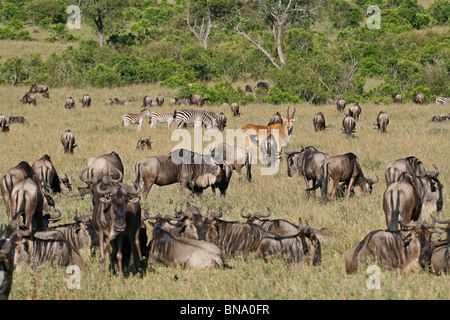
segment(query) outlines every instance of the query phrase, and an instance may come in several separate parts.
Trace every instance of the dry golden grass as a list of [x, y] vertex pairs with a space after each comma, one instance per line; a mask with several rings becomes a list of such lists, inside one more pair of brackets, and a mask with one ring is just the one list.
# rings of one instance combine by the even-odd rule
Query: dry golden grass
[[[359, 198], [342, 199], [324, 206], [316, 198], [306, 201], [304, 180], [287, 177], [285, 158], [281, 161], [279, 171], [273, 176], [261, 175], [262, 164], [253, 165], [254, 183], [243, 181], [239, 184], [234, 173], [226, 198], [214, 196], [209, 188], [202, 196], [192, 196], [188, 192], [180, 193], [179, 185], [152, 188], [148, 198], [140, 200], [142, 207], [149, 208], [152, 214], [172, 214], [175, 207], [185, 207], [187, 201], [202, 208], [204, 214], [208, 208], [215, 210], [222, 206], [225, 220], [244, 220], [238, 215], [242, 207], [251, 212], [263, 211], [267, 205], [273, 212], [272, 218], [283, 218], [297, 223], [299, 216], [316, 228], [327, 227], [336, 235], [336, 242], [323, 245], [323, 263], [320, 268], [307, 265], [287, 266], [281, 259], [267, 264], [253, 256], [247, 261], [233, 259], [226, 261], [233, 269], [196, 271], [149, 265], [142, 279], [133, 276], [123, 279], [110, 275], [105, 266], [100, 266], [96, 257], [85, 256], [90, 268], [82, 273], [80, 290], [67, 290], [66, 281], [68, 277], [65, 269], [55, 269], [45, 266], [36, 271], [26, 268], [16, 270], [10, 299], [218, 299], [223, 300], [259, 299], [447, 299], [450, 295], [449, 277], [419, 271], [401, 276], [382, 269], [380, 290], [369, 290], [366, 285], [367, 275], [364, 269], [353, 275], [346, 275], [344, 265], [344, 255], [370, 231], [385, 228], [382, 199], [385, 188], [384, 171], [388, 163], [399, 158], [415, 155], [431, 170], [433, 163], [440, 168], [440, 180], [444, 186], [444, 218], [448, 218], [450, 173], [449, 122], [435, 123], [427, 122], [434, 115], [448, 114], [448, 105], [385, 105], [363, 104], [355, 138], [346, 138], [341, 132], [342, 114], [337, 112], [335, 106], [315, 106], [303, 103], [295, 105], [297, 118], [288, 150], [300, 150], [302, 146], [314, 146], [319, 150], [334, 155], [352, 152], [358, 156], [365, 175], [370, 178], [381, 177], [371, 195]], [[38, 95], [37, 107], [17, 103], [28, 88], [0, 88], [0, 112], [7, 117], [11, 114], [25, 116], [30, 122], [30, 126], [12, 125], [9, 133], [0, 134], [0, 172], [4, 172], [24, 160], [32, 164], [44, 154], [49, 154], [60, 176], [67, 173], [75, 189], [72, 194], [55, 197], [56, 206], [64, 213], [62, 223], [70, 222], [76, 209], [81, 214], [92, 213], [91, 198], [80, 199], [76, 188], [83, 185], [77, 175], [86, 165], [88, 158], [115, 151], [121, 156], [125, 169], [124, 181], [130, 183], [135, 180], [134, 165], [144, 157], [168, 153], [179, 141], [171, 141], [172, 130], [161, 124], [151, 130], [147, 122], [139, 133], [136, 125], [125, 128], [120, 124], [123, 113], [139, 111], [143, 96], [147, 94], [153, 98], [161, 92], [167, 100], [159, 110], [174, 111], [168, 102], [175, 92], [155, 84], [108, 89], [88, 88], [80, 89], [66, 88], [50, 89], [50, 100]], [[228, 129], [236, 129], [247, 123], [266, 124], [272, 114], [279, 110], [284, 116], [288, 105], [253, 104], [241, 107], [242, 117], [232, 118], [230, 110], [222, 110], [228, 118]], [[59, 137], [67, 129], [71, 129], [79, 146], [73, 155], [65, 155]], [[380, 109], [391, 117], [386, 135], [377, 134], [373, 124]], [[312, 124], [312, 116], [322, 110], [330, 130], [315, 134]], [[138, 139], [149, 136], [153, 139], [153, 150], [135, 150]], [[123, 100], [132, 99], [134, 103], [128, 106], [104, 106], [105, 99], [116, 97]], [[78, 101], [84, 93], [89, 93], [93, 100], [92, 107], [83, 109]], [[72, 110], [65, 110], [64, 103], [69, 96], [73, 96], [78, 105]], [[7, 223], [4, 206], [0, 204], [0, 222]], [[219, 113], [221, 108], [206, 104], [203, 108]]]

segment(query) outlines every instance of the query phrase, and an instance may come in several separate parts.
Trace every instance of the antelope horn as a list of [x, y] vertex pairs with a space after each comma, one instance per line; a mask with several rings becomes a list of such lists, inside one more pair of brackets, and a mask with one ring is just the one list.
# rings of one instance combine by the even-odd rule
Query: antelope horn
[[86, 166], [86, 168], [82, 170], [79, 174], [79, 176], [80, 180], [87, 184], [89, 184], [90, 181], [86, 179], [85, 180], [83, 176], [85, 171], [87, 171], [88, 168]]
[[240, 212], [241, 217], [245, 218], [247, 219], [251, 217], [251, 214], [249, 213], [248, 212], [245, 216], [243, 212], [245, 207], [243, 207]]
[[439, 174], [439, 170], [437, 166], [433, 164], [432, 164], [435, 169], [435, 173], [432, 175], [437, 178]]
[[268, 211], [268, 213], [264, 215], [265, 214], [259, 213], [260, 212], [254, 214], [255, 217], [260, 218], [266, 218], [270, 216], [272, 212], [271, 211], [269, 207], [266, 207]]
[[294, 112], [292, 114], [291, 118], [294, 118], [294, 116], [296, 112], [296, 108], [294, 106]]
[[77, 210], [76, 208], [74, 215], [74, 221], [78, 221], [78, 215]]
[[100, 186], [104, 183], [101, 181], [97, 184], [96, 185], [96, 189], [97, 193], [98, 193], [102, 195], [104, 195], [112, 192], [112, 188], [111, 187], [107, 187], [105, 190], [101, 190]]
[[154, 219], [156, 219], [161, 218], [161, 214], [158, 214], [154, 216], [150, 216], [149, 214], [149, 210], [147, 208], [146, 210], [145, 208], [144, 213], [145, 220]]
[[375, 177], [376, 175], [376, 180], [375, 181], [371, 179], [368, 179], [369, 183], [374, 184], [379, 182], [379, 178], [376, 174]]
[[49, 220], [52, 219], [50, 220], [55, 220], [60, 218], [62, 215], [61, 211], [57, 209], [54, 209], [55, 212], [56, 210], [56, 214], [54, 215], [50, 214]]
[[[119, 169], [115, 168], [115, 169], [119, 174], [119, 178], [117, 179], [112, 179], [112, 183], [113, 182], [117, 183], [122, 181], [123, 175], [123, 174]], [[112, 178], [112, 175], [111, 176]]]
[[399, 220], [399, 224], [404, 227], [407, 228], [412, 228], [410, 227], [414, 228], [422, 226], [421, 225], [419, 221], [411, 221], [408, 223], [404, 223], [403, 221]]
[[[443, 221], [438, 218], [439, 214], [443, 211], [442, 210], [438, 212], [437, 211], [435, 216], [431, 215], [431, 218], [436, 222], [442, 224], [448, 224], [450, 223], [450, 219]], [[433, 225], [434, 227], [434, 224]]]
[[289, 114], [290, 106], [288, 106], [287, 112], [287, 116], [289, 119]]

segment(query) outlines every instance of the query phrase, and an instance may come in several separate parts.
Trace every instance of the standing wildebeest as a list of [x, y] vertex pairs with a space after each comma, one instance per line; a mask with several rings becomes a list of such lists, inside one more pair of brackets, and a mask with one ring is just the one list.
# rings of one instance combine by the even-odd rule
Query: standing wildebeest
[[65, 105], [63, 106], [67, 109], [71, 109], [75, 107], [76, 105], [74, 99], [71, 97], [69, 97], [66, 101]]
[[34, 104], [32, 105], [36, 106], [36, 98], [35, 94], [28, 92], [22, 97], [22, 99], [18, 101], [22, 104]]
[[49, 91], [48, 86], [40, 84], [32, 84], [29, 90], [30, 93], [42, 93], [44, 98], [49, 98]]
[[152, 105], [152, 101], [151, 97], [150, 97], [146, 95], [145, 95], [143, 99], [143, 103], [141, 107], [141, 109], [148, 108], [146, 107], [151, 107]]
[[224, 114], [223, 112], [220, 112], [218, 116], [217, 123], [218, 121], [218, 129], [221, 131], [223, 131], [227, 124], [227, 118]]
[[349, 107], [349, 115], [355, 119], [355, 121], [358, 121], [361, 113], [361, 108], [357, 102]]
[[26, 120], [24, 116], [16, 116], [10, 115], [8, 122], [8, 124], [16, 123], [21, 124], [28, 125], [30, 124], [28, 120]]
[[142, 260], [142, 254], [140, 250], [139, 232], [141, 221], [141, 208], [139, 202], [140, 198], [138, 197], [139, 190], [132, 192], [130, 188], [124, 188], [118, 184], [107, 186], [103, 191], [102, 186], [103, 182], [101, 180], [95, 187], [98, 194], [102, 195], [94, 207], [92, 218], [93, 224], [98, 233], [100, 252], [100, 261], [103, 262], [105, 258], [105, 248], [111, 245], [110, 260], [110, 268], [115, 274], [117, 265], [119, 274], [123, 277], [122, 250], [124, 239], [126, 236], [130, 245], [136, 270], [136, 274], [139, 270], [140, 263]]
[[72, 154], [74, 150], [74, 148], [78, 146], [75, 142], [75, 139], [73, 133], [68, 129], [62, 134], [61, 138], [61, 142], [64, 148], [64, 153], [67, 153]]
[[354, 118], [349, 115], [346, 115], [342, 122], [343, 129], [343, 133], [347, 134], [346, 135], [346, 136], [351, 137], [354, 132], [355, 132], [356, 128], [356, 122]]
[[361, 265], [365, 263], [367, 259], [388, 269], [399, 272], [403, 274], [420, 267], [425, 268], [429, 263], [431, 248], [431, 235], [426, 224], [415, 223], [407, 226], [413, 226], [413, 229], [405, 231], [376, 230], [371, 232], [358, 244], [352, 247], [345, 257], [345, 265], [347, 273], [355, 273]]
[[91, 96], [90, 98], [89, 94], [86, 94], [81, 98], [82, 108], [86, 107], [90, 107], [91, 105]]
[[277, 111], [276, 113], [272, 115], [268, 124], [266, 125], [268, 126], [278, 123], [282, 124], [283, 122], [283, 118], [279, 112]]
[[401, 104], [402, 102], [402, 95], [397, 93], [395, 95], [394, 93], [393, 99], [394, 103]]
[[[407, 172], [418, 176], [428, 172], [425, 169], [421, 160], [414, 156], [409, 156], [409, 157], [398, 159], [390, 163], [387, 167], [385, 171], [385, 178], [387, 188], [391, 184], [395, 182], [399, 181], [400, 177], [402, 173]], [[431, 170], [428, 174], [434, 174]]]
[[413, 103], [416, 104], [423, 104], [424, 102], [424, 95], [420, 93], [414, 93], [413, 98]]
[[241, 114], [239, 110], [239, 104], [235, 102], [236, 103], [232, 103], [230, 106], [231, 111], [233, 115], [233, 117], [237, 117], [238, 116], [240, 117]]
[[181, 187], [181, 192], [185, 188], [187, 188], [195, 193], [200, 194], [211, 185], [213, 192], [217, 186], [219, 188], [221, 196], [225, 196], [231, 176], [232, 170], [231, 166], [225, 163], [221, 163], [217, 164], [211, 156], [195, 153], [185, 149], [177, 149], [166, 155], [155, 156], [144, 158], [135, 165], [135, 170], [136, 176], [135, 185], [142, 189], [142, 196], [146, 198], [153, 184], [160, 186], [170, 185], [179, 182]]
[[136, 149], [139, 149], [144, 150], [145, 148], [150, 149], [152, 149], [152, 144], [151, 137], [150, 137], [146, 139], [142, 139], [141, 137], [140, 141], [139, 139], [136, 147]]
[[300, 176], [304, 178], [306, 185], [307, 190], [307, 194], [308, 200], [310, 196], [309, 185], [309, 181], [312, 180], [313, 187], [317, 181], [321, 179], [322, 171], [322, 165], [331, 157], [327, 154], [319, 151], [311, 146], [307, 146], [309, 147], [304, 148], [299, 152], [295, 151], [289, 152], [285, 152], [287, 156], [287, 173], [289, 177]]
[[3, 225], [1, 225], [0, 228], [0, 300], [7, 300], [9, 296], [11, 289], [13, 281], [14, 261], [14, 248], [9, 236], [7, 235]]
[[313, 123], [314, 131], [317, 132], [321, 131], [325, 131], [327, 127], [326, 124], [324, 115], [322, 112], [318, 112], [320, 113], [315, 114], [313, 118]]
[[239, 183], [243, 179], [242, 169], [245, 165], [247, 168], [246, 177], [249, 183], [252, 181], [251, 169], [251, 165], [252, 157], [251, 153], [243, 148], [236, 146], [232, 146], [223, 142], [211, 150], [210, 154], [214, 159], [216, 163], [225, 163], [231, 165], [233, 169], [237, 171]]
[[9, 127], [7, 123], [7, 121], [4, 115], [2, 114], [0, 114], [0, 126], [1, 132], [7, 132], [9, 131]]
[[421, 219], [426, 220], [431, 213], [441, 211], [443, 206], [442, 189], [442, 185], [437, 178], [438, 170], [432, 174], [423, 174], [419, 176], [409, 173], [403, 173], [398, 181], [389, 185], [384, 194], [383, 199], [383, 208], [385, 215], [387, 228], [390, 230], [397, 230], [399, 221], [407, 223]]
[[387, 126], [389, 123], [389, 118], [387, 114], [385, 112], [381, 111], [380, 111], [377, 117], [376, 126], [377, 126], [377, 130], [382, 133], [386, 133], [387, 131]]
[[156, 97], [156, 101], [157, 105], [161, 107], [163, 105], [164, 101], [164, 97], [160, 94]]
[[189, 101], [191, 105], [196, 105], [200, 107], [202, 107], [206, 99], [205, 99], [201, 96], [197, 94], [191, 94], [189, 97]]
[[45, 192], [50, 193], [54, 192], [57, 193], [69, 193], [72, 189], [70, 183], [66, 175], [64, 179], [59, 178], [58, 174], [51, 160], [50, 156], [46, 154], [43, 156], [32, 165], [34, 171], [38, 182], [42, 187]]
[[346, 105], [346, 101], [343, 99], [338, 99], [336, 102], [337, 111], [342, 112], [344, 111]]
[[355, 154], [351, 153], [345, 153], [347, 154], [330, 157], [323, 165], [322, 168], [321, 178], [315, 186], [307, 190], [312, 190], [322, 187], [322, 198], [327, 203], [328, 183], [329, 178], [333, 179], [333, 186], [331, 191], [332, 199], [336, 201], [336, 190], [339, 182], [344, 182], [347, 186], [347, 198], [350, 197], [353, 186], [356, 195], [363, 193], [371, 193], [373, 185], [379, 181], [378, 175], [376, 181], [365, 178], [357, 158]]

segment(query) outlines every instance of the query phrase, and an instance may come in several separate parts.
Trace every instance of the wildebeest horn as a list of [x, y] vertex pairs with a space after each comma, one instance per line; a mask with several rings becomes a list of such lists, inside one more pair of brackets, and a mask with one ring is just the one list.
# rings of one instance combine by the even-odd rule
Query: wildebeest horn
[[437, 178], [439, 174], [439, 170], [437, 166], [433, 164], [432, 164], [435, 169], [435, 172], [431, 175], [436, 178]]
[[269, 207], [266, 207], [268, 211], [269, 212], [265, 215], [261, 213], [258, 212], [254, 214], [255, 217], [260, 218], [266, 218], [270, 216], [272, 212], [271, 211]]
[[57, 209], [54, 209], [55, 212], [56, 210], [56, 214], [54, 215], [50, 214], [48, 219], [51, 220], [55, 220], [59, 219], [62, 215], [61, 211]]
[[101, 181], [97, 184], [96, 185], [96, 189], [97, 193], [98, 193], [102, 195], [104, 195], [112, 192], [112, 188], [111, 187], [107, 187], [105, 190], [101, 190], [100, 186], [104, 183]]
[[375, 177], [376, 175], [376, 180], [375, 181], [371, 179], [368, 179], [368, 180], [370, 184], [374, 184], [379, 182], [379, 178], [376, 174]]
[[408, 223], [404, 223], [404, 222], [400, 220], [399, 223], [402, 226], [406, 228], [417, 228], [421, 226], [421, 223], [418, 221], [411, 221]]
[[74, 215], [74, 221], [78, 221], [78, 215], [77, 210], [76, 208]]
[[212, 219], [217, 218], [221, 218], [223, 214], [222, 210], [220, 207], [219, 213], [214, 212], [210, 212], [208, 208], [208, 210], [207, 214], [208, 218]]
[[[450, 219], [443, 221], [438, 218], [439, 214], [443, 211], [442, 210], [438, 212], [437, 212], [435, 216], [431, 215], [431, 218], [436, 222], [442, 224], [448, 224], [450, 223]], [[434, 227], [434, 224], [433, 225]]]
[[81, 181], [85, 182], [87, 185], [89, 182], [89, 180], [85, 179], [84, 179], [83, 175], [85, 171], [87, 171], [88, 168], [83, 169], [79, 174], [79, 177]]
[[245, 215], [243, 212], [245, 207], [243, 207], [240, 212], [241, 217], [245, 218], [247, 219], [251, 217], [251, 215], [252, 214], [248, 213]]
[[145, 219], [144, 220], [154, 219], [161, 218], [161, 214], [158, 214], [154, 216], [150, 216], [149, 213], [149, 211], [147, 207], [144, 211], [144, 215]]

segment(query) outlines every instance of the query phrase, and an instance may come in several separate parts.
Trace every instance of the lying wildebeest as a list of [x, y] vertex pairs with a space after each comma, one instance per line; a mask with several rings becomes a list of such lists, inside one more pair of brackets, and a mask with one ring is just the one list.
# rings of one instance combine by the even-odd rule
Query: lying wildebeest
[[16, 123], [21, 124], [28, 125], [30, 124], [28, 120], [26, 120], [24, 116], [16, 116], [10, 115], [8, 122], [8, 124]]
[[42, 187], [45, 192], [50, 193], [66, 193], [71, 192], [72, 188], [67, 175], [65, 175], [65, 178], [60, 178], [51, 160], [50, 156], [45, 154], [38, 160], [32, 165], [34, 171], [38, 182]]
[[381, 111], [380, 111], [377, 117], [376, 126], [377, 126], [377, 130], [382, 133], [386, 133], [387, 131], [387, 126], [389, 123], [389, 118], [387, 114], [385, 112]]
[[113, 100], [110, 98], [109, 98], [105, 101], [105, 105], [113, 105]]
[[32, 105], [36, 106], [36, 98], [35, 94], [28, 92], [22, 97], [22, 99], [18, 101], [22, 104], [34, 104]]
[[272, 115], [268, 124], [266, 125], [268, 126], [278, 123], [282, 124], [283, 122], [283, 118], [279, 112], [277, 111], [276, 113]]
[[450, 97], [438, 97], [435, 99], [435, 103], [438, 104], [450, 104]]
[[156, 102], [159, 107], [161, 107], [163, 105], [164, 101], [164, 97], [160, 94], [156, 97]]
[[228, 144], [223, 143], [212, 149], [210, 154], [214, 159], [216, 163], [226, 163], [232, 166], [232, 169], [236, 171], [238, 175], [238, 179], [239, 183], [243, 177], [242, 170], [243, 166], [247, 168], [246, 177], [248, 182], [252, 182], [251, 167], [252, 157], [251, 153], [243, 148], [236, 146], [232, 146]]
[[437, 275], [446, 274], [450, 274], [450, 219], [443, 221], [439, 220], [437, 217], [439, 213], [438, 212], [434, 218], [436, 222], [443, 224], [447, 224], [445, 231], [446, 233], [446, 239], [443, 241], [438, 241], [432, 244], [431, 255], [431, 264], [433, 272]]
[[145, 148], [150, 149], [152, 149], [152, 146], [151, 146], [153, 142], [151, 141], [151, 137], [146, 138], [148, 139], [142, 139], [144, 138], [139, 139], [136, 146], [136, 149], [139, 149], [144, 150]]
[[346, 105], [346, 101], [343, 99], [338, 99], [336, 102], [337, 111], [342, 112], [344, 111]]
[[315, 230], [309, 226], [305, 228], [298, 228], [296, 235], [281, 237], [277, 236], [273, 237], [266, 237], [262, 238], [256, 250], [256, 256], [263, 259], [267, 262], [269, 257], [277, 255], [287, 256], [287, 262], [301, 264], [304, 257], [309, 257], [313, 256], [312, 263], [313, 266], [321, 265], [321, 244], [315, 234]]
[[424, 268], [430, 263], [431, 243], [431, 234], [426, 224], [421, 224], [416, 222], [404, 226], [414, 227], [413, 229], [400, 231], [376, 230], [371, 232], [358, 244], [352, 247], [345, 257], [345, 265], [347, 273], [353, 273], [357, 272], [358, 268], [368, 260], [372, 262], [380, 265], [387, 269], [402, 273], [403, 274], [420, 267]]
[[325, 103], [329, 105], [336, 105], [337, 102], [338, 101], [331, 98], [330, 98], [328, 99], [327, 99]]
[[361, 113], [361, 108], [359, 104], [357, 102], [349, 107], [349, 115], [355, 119], [355, 121], [358, 121]]
[[351, 153], [345, 153], [347, 154], [330, 157], [323, 165], [322, 168], [321, 178], [315, 186], [307, 190], [313, 190], [322, 187], [322, 198], [326, 204], [327, 201], [328, 185], [329, 178], [333, 179], [333, 186], [331, 191], [332, 199], [336, 201], [336, 190], [339, 182], [344, 182], [347, 186], [347, 198], [349, 198], [353, 189], [354, 189], [356, 195], [359, 195], [363, 193], [371, 193], [373, 185], [379, 181], [378, 175], [376, 181], [366, 178], [363, 173], [357, 158], [355, 154]]
[[420, 93], [414, 93], [413, 98], [413, 103], [416, 104], [423, 104], [424, 102], [424, 95]]
[[402, 95], [397, 93], [395, 95], [394, 93], [393, 99], [394, 103], [401, 104], [402, 102]]
[[421, 160], [414, 156], [409, 156], [409, 157], [398, 159], [391, 162], [387, 167], [385, 171], [385, 178], [387, 188], [391, 184], [395, 182], [399, 181], [400, 177], [402, 173], [407, 172], [418, 176], [427, 173], [433, 175], [433, 171], [426, 171]]
[[[287, 173], [289, 177], [298, 176], [304, 178], [306, 185], [307, 190], [310, 190], [309, 181], [312, 180], [313, 187], [317, 181], [321, 179], [322, 171], [322, 165], [331, 157], [327, 154], [319, 151], [315, 148], [311, 146], [309, 146], [299, 151], [285, 152], [287, 156]], [[310, 191], [307, 191], [307, 196], [309, 200], [310, 195]]]
[[343, 129], [343, 133], [347, 134], [346, 135], [346, 136], [351, 137], [356, 130], [356, 123], [354, 118], [349, 115], [346, 115], [342, 122]]
[[7, 121], [4, 115], [2, 114], [0, 114], [0, 126], [1, 132], [7, 132], [9, 131], [9, 127], [7, 123]]
[[152, 101], [151, 97], [150, 97], [146, 95], [145, 95], [143, 99], [143, 103], [141, 107], [141, 109], [148, 108], [146, 107], [151, 107], [152, 105]]
[[450, 114], [442, 116], [437, 115], [433, 116], [429, 121], [430, 122], [442, 122], [450, 119]]
[[211, 185], [214, 191], [216, 187], [219, 188], [221, 196], [225, 196], [232, 173], [232, 166], [222, 163], [216, 164], [211, 156], [199, 154], [186, 149], [177, 149], [168, 154], [144, 158], [135, 165], [135, 170], [136, 176], [135, 185], [142, 189], [142, 196], [146, 198], [153, 184], [160, 186], [170, 185], [179, 182], [182, 190], [187, 188], [195, 193], [200, 194]]
[[65, 105], [63, 106], [67, 109], [71, 109], [75, 107], [76, 105], [74, 99], [71, 97], [69, 97], [66, 101]]
[[90, 98], [89, 94], [86, 94], [81, 98], [82, 108], [86, 107], [90, 107], [91, 105], [91, 96]]
[[433, 175], [425, 174], [418, 176], [408, 173], [403, 173], [398, 181], [389, 185], [384, 194], [383, 199], [383, 208], [385, 215], [387, 228], [393, 231], [398, 229], [398, 222], [410, 223], [410, 221], [416, 221], [420, 218], [425, 221], [431, 213], [441, 211], [443, 206], [442, 185], [437, 178], [439, 172], [438, 170]]
[[236, 103], [232, 103], [230, 106], [231, 111], [233, 115], [233, 117], [237, 117], [238, 116], [240, 117], [241, 114], [239, 110], [239, 104], [235, 102]]
[[326, 124], [324, 114], [321, 112], [319, 112], [313, 116], [313, 123], [314, 131], [317, 132], [321, 131], [325, 131], [327, 127]]
[[32, 84], [29, 90], [30, 93], [42, 93], [44, 98], [49, 98], [49, 90], [48, 86], [40, 84]]
[[74, 148], [78, 146], [75, 142], [75, 139], [73, 133], [68, 128], [61, 136], [61, 142], [63, 146], [64, 150], [64, 154], [65, 153], [73, 154]]
[[13, 282], [14, 262], [14, 248], [9, 235], [6, 234], [6, 230], [2, 224], [0, 227], [0, 300], [7, 300], [9, 296], [12, 286]]

